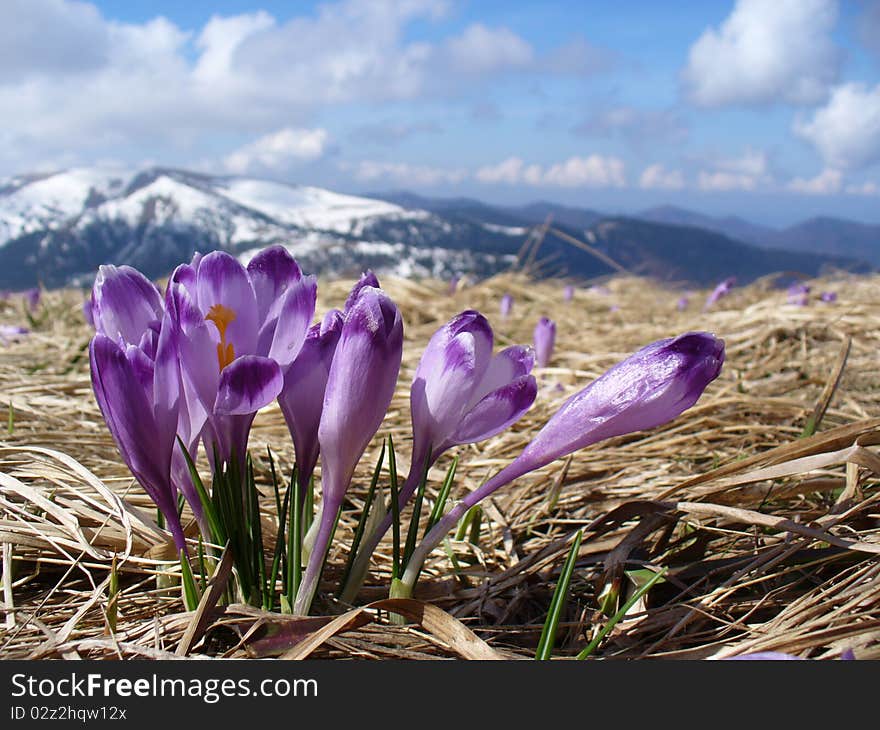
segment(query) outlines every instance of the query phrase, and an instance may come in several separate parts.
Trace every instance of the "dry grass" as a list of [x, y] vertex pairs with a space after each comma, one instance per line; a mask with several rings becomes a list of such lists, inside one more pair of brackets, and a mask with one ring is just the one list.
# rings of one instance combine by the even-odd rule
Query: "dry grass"
[[[687, 312], [675, 311], [677, 293], [647, 280], [621, 276], [607, 281], [608, 294], [579, 287], [571, 304], [562, 302], [562, 283], [503, 275], [448, 295], [442, 282], [383, 281], [403, 310], [407, 341], [398, 391], [380, 436], [393, 431], [401, 469], [408, 467], [408, 385], [430, 334], [453, 314], [470, 306], [486, 312], [496, 328], [497, 346], [529, 342], [537, 317], [547, 314], [559, 323], [553, 366], [538, 372], [540, 390], [535, 406], [511, 431], [460, 452], [458, 493], [472, 488], [519, 451], [563, 400], [630, 352], [651, 341], [692, 329], [712, 330], [727, 342], [727, 362], [697, 406], [666, 427], [601, 443], [519, 480], [486, 502], [478, 543], [454, 543], [460, 570], [438, 549], [427, 564], [416, 596], [441, 611], [418, 604], [396, 607], [416, 622], [401, 627], [386, 621], [388, 604], [346, 613], [330, 593], [344, 561], [380, 438], [371, 445], [351, 492], [324, 580], [326, 617], [297, 621], [238, 605], [187, 613], [169, 575], [167, 537], [154, 526], [152, 506], [120, 460], [91, 395], [85, 349], [90, 333], [80, 314], [81, 292], [67, 291], [46, 294], [41, 322], [30, 336], [4, 346], [0, 358], [0, 411], [12, 409], [12, 425], [0, 444], [0, 544], [5, 544], [0, 658], [223, 656], [287, 655], [338, 658], [531, 657], [574, 530], [586, 529], [555, 655], [573, 656], [605, 622], [596, 598], [606, 585], [629, 590], [625, 569], [668, 567], [667, 578], [604, 639], [596, 658], [700, 658], [774, 649], [813, 658], [832, 658], [851, 647], [859, 658], [880, 658], [880, 509], [877, 505], [880, 458], [868, 447], [880, 441], [880, 304], [877, 278], [840, 277], [812, 284], [839, 292], [838, 303], [793, 307], [766, 280], [736, 290], [708, 313], [700, 312], [706, 291], [696, 293]], [[287, 475], [293, 450], [278, 408], [270, 408], [255, 423], [251, 445], [266, 497], [265, 532], [276, 531], [265, 450], [268, 444]], [[386, 598], [390, 547], [387, 541], [379, 549], [359, 603]], [[115, 632], [107, 619], [110, 566], [115, 554], [120, 579]], [[342, 303], [348, 283], [322, 283], [319, 310]], [[0, 305], [2, 323], [19, 323], [23, 316], [18, 300]], [[501, 293], [515, 295], [513, 314], [504, 322], [497, 314]], [[448, 464], [448, 455], [432, 470], [430, 484], [436, 488]], [[823, 415], [815, 436], [802, 437], [811, 415]]]

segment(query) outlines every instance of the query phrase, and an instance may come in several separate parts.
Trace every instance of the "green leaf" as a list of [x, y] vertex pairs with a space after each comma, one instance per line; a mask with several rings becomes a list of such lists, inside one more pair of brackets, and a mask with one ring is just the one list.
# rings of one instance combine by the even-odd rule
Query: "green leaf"
[[400, 520], [399, 497], [398, 477], [396, 465], [396, 458], [393, 443], [393, 437], [389, 434], [388, 438], [389, 454], [390, 490], [392, 521], [393, 550], [392, 559], [392, 580], [401, 576], [400, 553]]
[[575, 657], [579, 660], [586, 659], [598, 646], [604, 638], [611, 630], [626, 614], [629, 610], [642, 596], [646, 594], [655, 583], [660, 582], [668, 569], [664, 568], [658, 572], [654, 573], [653, 577], [642, 585], [626, 602], [620, 609], [606, 624], [598, 633], [590, 643]]
[[373, 502], [385, 455], [385, 442], [383, 441], [381, 451], [372, 475], [371, 482], [359, 520], [342, 577], [339, 583], [339, 589], [337, 597], [341, 594], [346, 585], [361, 544], [370, 510]]
[[189, 561], [184, 551], [180, 550], [179, 554], [180, 558], [184, 602], [188, 611], [194, 611], [198, 606], [200, 596]]
[[445, 478], [428, 520], [423, 536], [427, 534], [442, 517], [445, 511], [445, 507], [453, 484], [457, 468], [459, 457], [455, 456]]
[[[403, 554], [402, 567], [406, 567], [413, 552], [415, 550], [419, 524], [421, 517], [422, 508], [430, 464], [430, 460], [426, 459], [417, 491], [409, 526]], [[429, 445], [427, 454], [432, 452], [433, 446]]]
[[567, 596], [570, 583], [576, 562], [583, 535], [580, 529], [575, 535], [573, 544], [564, 565], [555, 589], [535, 655], [535, 660], [549, 660], [552, 655], [558, 625]]

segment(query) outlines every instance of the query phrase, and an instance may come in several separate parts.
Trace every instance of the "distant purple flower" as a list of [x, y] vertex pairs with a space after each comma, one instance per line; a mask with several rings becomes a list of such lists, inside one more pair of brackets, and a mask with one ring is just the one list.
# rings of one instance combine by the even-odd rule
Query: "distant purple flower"
[[295, 602], [294, 613], [304, 615], [308, 612], [316, 589], [327, 546], [332, 535], [338, 510], [341, 505], [358, 461], [381, 424], [394, 392], [402, 358], [403, 324], [399, 309], [382, 289], [365, 286], [360, 288], [346, 313], [328, 376], [319, 428], [319, 438], [322, 466], [322, 485], [323, 497], [320, 520], [306, 570]]
[[823, 291], [820, 295], [820, 301], [827, 303], [832, 303], [837, 301], [837, 293], [833, 291]]
[[677, 300], [676, 307], [678, 311], [684, 311], [688, 308], [689, 304], [689, 298], [687, 295], [683, 295]]
[[794, 283], [788, 287], [787, 294], [787, 300], [789, 304], [797, 306], [807, 306], [809, 301], [808, 296], [811, 289], [808, 285], [801, 283]]
[[460, 278], [458, 275], [453, 275], [450, 279], [448, 285], [448, 290], [447, 292], [449, 296], [453, 296], [456, 293]]
[[38, 286], [24, 291], [24, 298], [30, 311], [33, 312], [37, 309], [40, 303], [42, 295], [42, 291]]
[[696, 403], [706, 387], [720, 372], [724, 358], [724, 342], [706, 332], [690, 332], [677, 337], [654, 342], [613, 367], [584, 389], [567, 400], [518, 456], [508, 465], [468, 495], [440, 520], [414, 552], [403, 579], [404, 583], [411, 588], [425, 558], [468, 509], [501, 487], [523, 475], [596, 442], [624, 434], [656, 427], [672, 420]]
[[25, 327], [14, 325], [0, 325], [0, 343], [4, 344], [8, 344], [9, 341], [13, 341], [18, 339], [23, 335], [29, 334], [29, 330]]
[[509, 293], [505, 293], [502, 297], [500, 304], [500, 313], [502, 318], [507, 318], [510, 314], [512, 310], [513, 304], [513, 297]]
[[554, 321], [546, 317], [541, 317], [536, 326], [533, 334], [537, 365], [542, 368], [547, 367], [552, 357], [555, 344], [556, 334], [556, 325]]
[[713, 305], [729, 293], [736, 282], [736, 277], [729, 277], [718, 284], [707, 298], [704, 307], [704, 311], [708, 310]]
[[564, 301], [568, 302], [572, 301], [574, 294], [574, 287], [571, 285], [565, 285], [563, 292], [563, 297]]
[[609, 306], [609, 312], [613, 313], [616, 312], [620, 311], [620, 306], [617, 304], [613, 304]]

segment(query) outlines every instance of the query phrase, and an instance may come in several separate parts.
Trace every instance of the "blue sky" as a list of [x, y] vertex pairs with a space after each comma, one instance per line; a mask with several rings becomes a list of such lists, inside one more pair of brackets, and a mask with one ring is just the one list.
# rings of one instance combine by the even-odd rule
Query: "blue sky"
[[547, 2], [420, 0], [346, 0], [322, 3], [225, 0], [212, 2], [7, 0], [0, 4], [0, 175], [87, 164], [126, 165], [166, 164], [217, 173], [254, 175], [354, 192], [405, 189], [427, 195], [465, 195], [503, 204], [541, 199], [623, 213], [666, 202], [714, 214], [735, 214], [778, 226], [821, 213], [880, 223], [880, 0], [742, 0], [727, 2]]

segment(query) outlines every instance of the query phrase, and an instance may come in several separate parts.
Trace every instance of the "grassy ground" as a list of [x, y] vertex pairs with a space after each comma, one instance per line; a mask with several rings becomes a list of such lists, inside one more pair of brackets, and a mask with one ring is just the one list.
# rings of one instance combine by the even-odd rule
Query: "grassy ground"
[[[118, 456], [91, 394], [86, 349], [90, 332], [81, 315], [81, 292], [46, 293], [31, 334], [1, 347], [0, 410], [10, 414], [0, 445], [0, 544], [5, 545], [0, 647], [2, 658], [220, 656], [286, 655], [337, 658], [531, 657], [557, 580], [576, 529], [586, 529], [553, 656], [573, 657], [606, 622], [599, 597], [611, 587], [624, 598], [634, 583], [627, 572], [667, 567], [667, 575], [602, 641], [593, 658], [703, 658], [774, 649], [814, 658], [835, 658], [851, 647], [858, 658], [880, 658], [879, 457], [869, 446], [880, 443], [879, 278], [842, 277], [812, 282], [814, 296], [808, 307], [788, 306], [785, 294], [763, 281], [735, 290], [707, 313], [701, 311], [706, 291], [695, 292], [687, 311], [676, 311], [677, 292], [646, 280], [622, 276], [606, 282], [608, 292], [579, 286], [572, 302], [563, 302], [562, 283], [505, 275], [447, 294], [446, 284], [382, 281], [403, 311], [407, 339], [399, 387], [382, 430], [366, 453], [342, 516], [314, 618], [302, 622], [237, 604], [186, 612], [168, 562], [174, 550], [153, 522], [155, 511]], [[479, 534], [451, 544], [455, 563], [439, 548], [429, 560], [408, 613], [414, 622], [397, 626], [381, 608], [352, 611], [332, 598], [383, 435], [394, 433], [401, 472], [409, 466], [408, 389], [421, 351], [436, 327], [469, 306], [487, 313], [496, 331], [496, 347], [530, 341], [537, 318], [545, 314], [558, 322], [557, 349], [550, 367], [537, 371], [540, 387], [535, 406], [513, 429], [484, 443], [461, 448], [456, 494], [463, 494], [511, 459], [564, 400], [620, 359], [653, 340], [698, 328], [725, 338], [728, 356], [721, 374], [696, 406], [667, 426], [598, 444], [505, 487], [485, 503]], [[288, 476], [294, 453], [279, 410], [273, 407], [258, 415], [250, 443], [265, 503], [264, 534], [277, 531], [265, 446]], [[365, 605], [388, 596], [390, 541], [384, 541], [357, 602]], [[321, 282], [318, 311], [343, 303], [348, 282]], [[24, 323], [22, 303], [14, 298], [0, 305], [0, 323]], [[430, 472], [429, 496], [436, 494], [451, 453]], [[497, 312], [504, 292], [514, 295], [514, 312], [504, 321]], [[115, 556], [120, 592], [109, 602], [110, 567]], [[815, 295], [824, 288], [838, 291], [837, 303], [820, 303]]]

